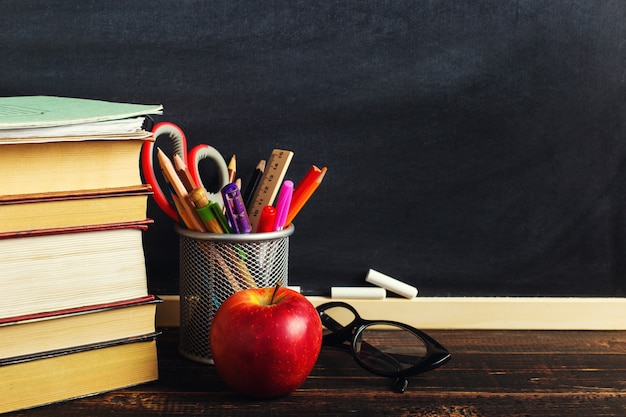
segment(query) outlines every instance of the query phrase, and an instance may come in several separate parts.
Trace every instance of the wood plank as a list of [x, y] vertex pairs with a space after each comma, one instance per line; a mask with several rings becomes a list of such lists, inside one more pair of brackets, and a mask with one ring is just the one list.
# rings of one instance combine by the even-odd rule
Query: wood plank
[[626, 331], [506, 331], [434, 330], [428, 332], [451, 351], [453, 358], [448, 364], [434, 371], [411, 378], [406, 394], [398, 394], [390, 390], [391, 380], [371, 375], [362, 369], [343, 351], [324, 348], [316, 366], [303, 386], [288, 397], [263, 401], [245, 398], [228, 390], [213, 367], [187, 360], [177, 353], [178, 329], [166, 329], [159, 339], [160, 381], [74, 401], [8, 414], [9, 417], [61, 415], [68, 416], [183, 416], [206, 415], [239, 416], [280, 415], [291, 416], [315, 415], [322, 417], [348, 414], [406, 416], [567, 416], [571, 415], [600, 416], [617, 416], [626, 413]]

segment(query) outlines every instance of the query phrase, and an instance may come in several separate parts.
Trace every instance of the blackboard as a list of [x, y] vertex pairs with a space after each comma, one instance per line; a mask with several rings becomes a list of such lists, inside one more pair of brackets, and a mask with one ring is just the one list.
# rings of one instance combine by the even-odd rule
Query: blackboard
[[[34, 1], [4, 0], [1, 15], [2, 95], [57, 95], [165, 105], [164, 119], [180, 125], [192, 145], [207, 141], [227, 158], [236, 153], [242, 179], [274, 148], [290, 149], [296, 154], [286, 177], [298, 182], [311, 164], [329, 167], [324, 183], [298, 217], [290, 248], [290, 284], [301, 285], [306, 294], [325, 294], [330, 286], [362, 285], [369, 267], [416, 285], [424, 296], [620, 296], [626, 291], [625, 157], [626, 153], [626, 3], [619, 1], [511, 1], [489, 0], [393, 1], [102, 1]], [[147, 214], [155, 220], [144, 241], [151, 292], [177, 294], [178, 244], [171, 222], [152, 203]]]

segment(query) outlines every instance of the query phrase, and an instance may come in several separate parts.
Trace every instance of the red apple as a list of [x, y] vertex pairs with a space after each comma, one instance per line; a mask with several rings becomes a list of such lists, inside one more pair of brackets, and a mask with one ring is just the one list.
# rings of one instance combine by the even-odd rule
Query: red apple
[[301, 386], [311, 372], [320, 352], [322, 340], [322, 326], [318, 313], [313, 305], [300, 293], [283, 287], [276, 288], [257, 288], [241, 290], [228, 298], [220, 307], [213, 318], [210, 334], [210, 343], [213, 360], [219, 374], [232, 390], [255, 398], [270, 398], [284, 396]]

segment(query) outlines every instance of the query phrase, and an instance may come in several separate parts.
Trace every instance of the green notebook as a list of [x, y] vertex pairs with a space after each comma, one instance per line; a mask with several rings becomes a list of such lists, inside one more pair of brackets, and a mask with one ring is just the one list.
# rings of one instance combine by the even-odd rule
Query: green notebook
[[153, 114], [162, 114], [162, 105], [148, 105], [112, 102], [97, 100], [48, 96], [18, 96], [16, 97], [0, 97], [0, 130], [15, 129], [42, 128], [118, 120]]

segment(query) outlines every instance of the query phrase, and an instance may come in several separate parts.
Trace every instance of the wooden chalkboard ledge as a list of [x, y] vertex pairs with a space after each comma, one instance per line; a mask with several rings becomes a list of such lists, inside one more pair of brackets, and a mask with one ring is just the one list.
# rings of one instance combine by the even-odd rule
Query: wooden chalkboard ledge
[[[401, 321], [421, 329], [477, 329], [494, 330], [498, 329], [523, 330], [626, 330], [626, 298], [573, 298], [533, 297], [419, 297], [412, 299], [388, 298], [384, 300], [343, 300], [354, 306], [365, 319], [384, 319]], [[179, 327], [179, 295], [159, 295], [164, 301], [157, 309], [157, 325], [163, 327]], [[331, 300], [325, 297], [311, 296], [307, 298], [316, 306]]]

